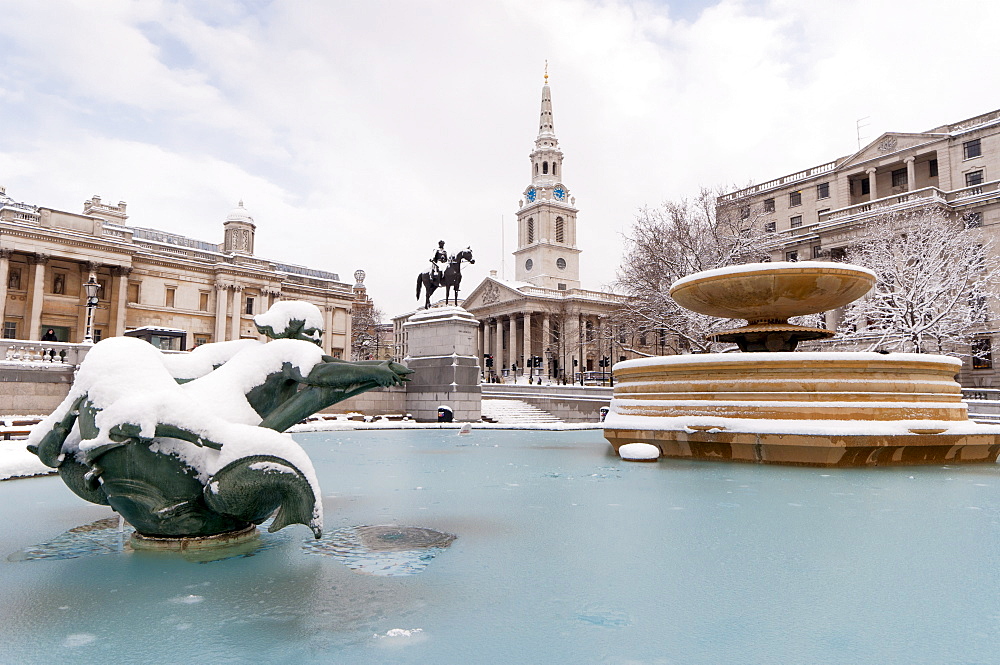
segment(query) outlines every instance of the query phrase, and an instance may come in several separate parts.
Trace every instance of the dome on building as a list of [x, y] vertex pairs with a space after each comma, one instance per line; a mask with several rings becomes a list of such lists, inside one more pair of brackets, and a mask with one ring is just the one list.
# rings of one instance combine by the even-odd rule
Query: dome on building
[[254, 222], [252, 217], [244, 207], [242, 199], [240, 200], [237, 207], [232, 210], [228, 215], [226, 221], [229, 222], [243, 222], [253, 224]]

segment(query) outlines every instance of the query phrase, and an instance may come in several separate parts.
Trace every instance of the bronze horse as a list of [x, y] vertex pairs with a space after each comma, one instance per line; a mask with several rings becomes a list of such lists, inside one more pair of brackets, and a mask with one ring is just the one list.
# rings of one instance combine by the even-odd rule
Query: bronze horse
[[416, 286], [416, 298], [420, 299], [422, 287], [426, 293], [425, 307], [429, 309], [431, 296], [438, 287], [442, 286], [446, 288], [445, 304], [448, 304], [452, 287], [454, 288], [454, 302], [457, 307], [459, 288], [462, 280], [461, 265], [463, 259], [471, 264], [475, 263], [472, 254], [471, 248], [465, 248], [449, 258], [448, 266], [444, 270], [439, 283], [433, 279], [429, 270], [418, 275]]

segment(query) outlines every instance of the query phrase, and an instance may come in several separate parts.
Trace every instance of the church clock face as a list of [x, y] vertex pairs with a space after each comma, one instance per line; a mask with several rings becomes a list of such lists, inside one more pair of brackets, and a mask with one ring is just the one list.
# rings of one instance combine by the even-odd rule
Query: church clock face
[[561, 201], [565, 199], [566, 191], [561, 187], [557, 187], [552, 191], [556, 199]]
[[527, 259], [525, 262], [525, 270], [527, 271], [531, 271], [533, 267], [533, 263], [532, 259]]
[[535, 188], [532, 188], [527, 191], [526, 197], [529, 202], [534, 202], [536, 199], [537, 193]]

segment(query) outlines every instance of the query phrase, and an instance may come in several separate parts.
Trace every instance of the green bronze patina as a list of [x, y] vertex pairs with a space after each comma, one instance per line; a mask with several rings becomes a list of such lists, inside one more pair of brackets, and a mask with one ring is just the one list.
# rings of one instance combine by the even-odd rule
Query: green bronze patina
[[[63, 406], [39, 426], [28, 448], [45, 464], [57, 469], [65, 484], [77, 495], [90, 502], [113, 507], [143, 536], [175, 538], [207, 537], [237, 531], [262, 522], [274, 514], [271, 532], [296, 523], [309, 526], [318, 539], [322, 531], [317, 515], [318, 497], [305, 472], [287, 459], [275, 454], [250, 454], [233, 460], [207, 476], [176, 452], [181, 442], [222, 452], [227, 443], [207, 436], [201, 428], [160, 421], [144, 437], [142, 424], [128, 421], [116, 422], [101, 435], [101, 409], [88, 393], [71, 392]], [[305, 375], [291, 359], [267, 375], [243, 396], [261, 420], [257, 427], [281, 432], [319, 410], [373, 388], [400, 385], [412, 371], [402, 365], [386, 361], [347, 362], [325, 355]], [[287, 339], [319, 345], [322, 331], [302, 318], [288, 318], [277, 332], [273, 323], [258, 322], [259, 331], [272, 339]], [[243, 362], [238, 353], [225, 363]], [[175, 382], [193, 385], [187, 377]], [[288, 348], [284, 341], [274, 348]], [[99, 442], [83, 447], [80, 442]]]

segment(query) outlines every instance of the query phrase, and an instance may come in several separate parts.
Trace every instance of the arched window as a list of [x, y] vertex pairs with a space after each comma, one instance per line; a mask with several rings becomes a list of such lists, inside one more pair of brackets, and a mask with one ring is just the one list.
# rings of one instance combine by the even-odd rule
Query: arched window
[[542, 165], [542, 173], [544, 174], [548, 174], [548, 163], [546, 160]]
[[565, 242], [564, 225], [564, 221], [562, 217], [557, 217], [555, 221], [555, 241], [561, 243]]
[[554, 162], [552, 164], [552, 175], [557, 175], [557, 164], [558, 163]]
[[528, 218], [526, 228], [527, 239], [527, 243], [534, 243], [534, 222], [533, 218]]
[[536, 175], [538, 174], [538, 163], [535, 163], [534, 168], [535, 166], [534, 170]]

